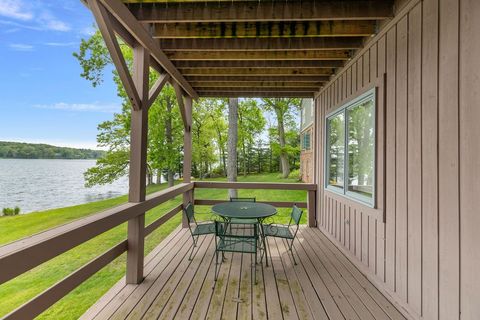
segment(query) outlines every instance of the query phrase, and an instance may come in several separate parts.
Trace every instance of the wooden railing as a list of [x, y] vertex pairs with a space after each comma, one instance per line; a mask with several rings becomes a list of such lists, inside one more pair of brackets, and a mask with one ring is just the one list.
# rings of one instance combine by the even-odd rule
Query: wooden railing
[[[308, 222], [309, 226], [315, 226], [315, 203], [316, 185], [312, 184], [266, 183], [253, 183], [197, 182], [183, 183], [148, 196], [145, 201], [138, 203], [127, 203], [105, 211], [37, 234], [0, 247], [0, 285], [44, 263], [93, 238], [143, 214], [147, 211], [183, 193], [183, 202], [191, 201], [199, 205], [211, 205], [225, 200], [194, 199], [194, 188], [229, 189], [266, 189], [289, 190], [305, 190], [307, 194], [307, 202], [295, 202], [300, 207], [307, 208], [309, 213]], [[122, 241], [96, 258], [86, 264], [7, 315], [3, 319], [31, 319], [40, 314], [108, 264], [128, 250], [137, 250], [127, 239]], [[146, 237], [182, 210], [182, 205], [178, 205], [144, 228], [141, 236]], [[264, 202], [279, 207], [291, 207], [294, 202]]]
[[[317, 186], [314, 184], [278, 183], [272, 183], [240, 182], [222, 182], [200, 181], [196, 181], [194, 184], [194, 189], [198, 188], [219, 189], [239, 189], [283, 190], [287, 191], [292, 190], [302, 190], [307, 191], [307, 202], [290, 202], [274, 201], [276, 202], [268, 201], [258, 201], [258, 202], [270, 204], [276, 207], [292, 207], [294, 204], [302, 208], [307, 208], [308, 214], [308, 225], [312, 227], [316, 226], [316, 192]], [[203, 205], [213, 205], [224, 201], [225, 200], [194, 199], [194, 204]]]

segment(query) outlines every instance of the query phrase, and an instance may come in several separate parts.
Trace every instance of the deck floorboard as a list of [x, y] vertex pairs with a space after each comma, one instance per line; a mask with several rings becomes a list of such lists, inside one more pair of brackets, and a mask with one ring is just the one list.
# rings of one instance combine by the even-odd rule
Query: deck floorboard
[[191, 239], [187, 229], [177, 229], [146, 257], [145, 280], [141, 285], [125, 285], [125, 279], [121, 280], [113, 287], [93, 306], [83, 315], [82, 319], [253, 319], [320, 319], [331, 320], [354, 319], [387, 319], [398, 320], [405, 319], [386, 298], [373, 285], [319, 230], [301, 226], [294, 249], [297, 265], [295, 265], [284, 240], [272, 238], [268, 239], [270, 267], [265, 267], [265, 262], [257, 264], [255, 283], [252, 266], [254, 260], [251, 254], [227, 253], [225, 261], [221, 263], [217, 282], [214, 281], [215, 256], [214, 251], [215, 242], [212, 235], [203, 237], [199, 242], [192, 261], [187, 260], [191, 244]]

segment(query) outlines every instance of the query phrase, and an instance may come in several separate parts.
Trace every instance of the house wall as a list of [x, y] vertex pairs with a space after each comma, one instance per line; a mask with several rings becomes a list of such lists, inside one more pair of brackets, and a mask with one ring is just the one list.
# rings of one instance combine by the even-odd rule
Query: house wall
[[[316, 180], [319, 184], [317, 222], [319, 227], [370, 279], [383, 292], [409, 317], [415, 319], [480, 319], [480, 278], [476, 272], [480, 262], [480, 180], [477, 176], [480, 164], [480, 0], [411, 0], [405, 6], [324, 88], [316, 97], [315, 104], [319, 114], [315, 119], [318, 126], [316, 141], [317, 159]], [[384, 98], [377, 104], [376, 207], [371, 208], [323, 189], [325, 115], [374, 85], [378, 88], [379, 98]]]
[[305, 183], [314, 183], [314, 166], [315, 158], [314, 160], [315, 144], [315, 140], [314, 127], [312, 123], [308, 128], [303, 129], [300, 135], [301, 142], [301, 146], [303, 146], [303, 135], [308, 132], [310, 133], [310, 149], [306, 150], [306, 149], [301, 148], [300, 157], [300, 167], [301, 181]]

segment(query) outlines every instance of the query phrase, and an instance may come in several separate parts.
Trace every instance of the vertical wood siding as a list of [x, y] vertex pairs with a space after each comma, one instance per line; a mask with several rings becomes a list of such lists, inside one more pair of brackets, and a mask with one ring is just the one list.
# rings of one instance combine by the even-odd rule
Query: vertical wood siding
[[[478, 171], [480, 167], [480, 40], [480, 0], [412, 0], [333, 79], [317, 96], [318, 123], [317, 168], [317, 181], [320, 185], [318, 196], [319, 202], [318, 225], [377, 286], [380, 290], [390, 297], [404, 313], [415, 319], [466, 320], [480, 319], [480, 278], [477, 270], [480, 263], [480, 204]], [[325, 116], [373, 85], [378, 87], [384, 102], [377, 105], [376, 208], [370, 208], [343, 196], [324, 190], [324, 158]]]

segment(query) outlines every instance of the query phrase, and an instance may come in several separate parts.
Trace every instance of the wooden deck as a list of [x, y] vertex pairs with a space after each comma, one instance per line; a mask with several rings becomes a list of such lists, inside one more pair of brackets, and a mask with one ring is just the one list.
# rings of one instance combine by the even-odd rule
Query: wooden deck
[[257, 265], [257, 284], [253, 283], [251, 254], [227, 254], [227, 261], [221, 265], [219, 278], [215, 286], [214, 278], [214, 240], [212, 235], [199, 240], [199, 248], [191, 262], [187, 258], [192, 241], [187, 229], [177, 229], [154, 250], [146, 259], [145, 280], [141, 285], [125, 285], [125, 278], [120, 281], [83, 315], [82, 319], [265, 319], [356, 319], [360, 320], [377, 319], [405, 319], [395, 308], [347, 259], [318, 229], [301, 227], [295, 247], [298, 265], [294, 266], [291, 256], [287, 252], [284, 241], [276, 239], [269, 239], [269, 244], [272, 254], [273, 266]]

